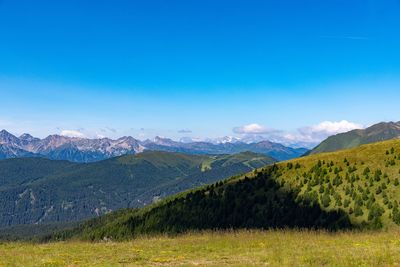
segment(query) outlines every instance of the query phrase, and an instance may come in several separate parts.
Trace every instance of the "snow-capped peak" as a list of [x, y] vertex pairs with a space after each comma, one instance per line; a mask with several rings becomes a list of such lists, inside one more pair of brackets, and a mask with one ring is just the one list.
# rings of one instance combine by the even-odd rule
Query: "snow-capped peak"
[[214, 139], [214, 143], [215, 143], [219, 144], [218, 143], [222, 144], [229, 143], [236, 143], [241, 141], [241, 139], [236, 137], [230, 136], [225, 136], [223, 137], [222, 137]]

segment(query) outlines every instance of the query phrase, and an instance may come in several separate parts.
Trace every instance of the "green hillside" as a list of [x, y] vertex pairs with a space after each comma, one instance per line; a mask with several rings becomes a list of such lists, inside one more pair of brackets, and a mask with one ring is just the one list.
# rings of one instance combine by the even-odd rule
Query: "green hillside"
[[54, 238], [77, 238], [93, 240], [105, 238], [120, 239], [128, 239], [142, 234], [159, 233], [177, 233], [195, 229], [206, 229], [292, 227], [323, 228], [331, 229], [354, 228], [391, 228], [400, 223], [399, 203], [400, 199], [400, 140], [391, 140], [383, 142], [366, 145], [353, 149], [310, 156], [281, 163], [260, 169], [243, 176], [236, 177], [175, 196], [143, 209], [132, 210], [128, 209], [89, 221], [72, 230], [58, 234]]
[[319, 154], [318, 153], [338, 151], [338, 150], [352, 148], [365, 144], [382, 141], [388, 140], [400, 137], [400, 122], [389, 122], [387, 123], [383, 122], [374, 125], [365, 129], [358, 129], [328, 137], [328, 138], [312, 150], [305, 155]]
[[130, 207], [140, 207], [181, 191], [200, 186], [207, 183], [212, 183], [231, 176], [244, 173], [274, 162], [274, 159], [258, 154], [247, 152], [234, 155], [221, 155], [217, 156], [203, 155], [187, 155], [178, 153], [160, 152], [146, 152], [136, 155], [128, 155], [94, 163], [82, 164], [38, 158], [11, 159], [0, 161], [0, 200], [2, 204], [0, 208], [0, 227], [25, 224], [37, 224], [57, 222], [76, 221], [104, 214], [114, 210]]

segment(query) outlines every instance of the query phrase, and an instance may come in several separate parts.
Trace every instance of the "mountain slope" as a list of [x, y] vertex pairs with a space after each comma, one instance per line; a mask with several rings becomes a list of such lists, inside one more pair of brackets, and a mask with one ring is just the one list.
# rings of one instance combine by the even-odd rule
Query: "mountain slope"
[[295, 227], [319, 227], [333, 229], [356, 227], [378, 228], [383, 227], [397, 227], [400, 223], [399, 203], [400, 199], [400, 140], [390, 140], [341, 151], [310, 156], [270, 166], [242, 176], [176, 195], [156, 204], [137, 210], [127, 209], [85, 222], [75, 229], [57, 234], [51, 238], [76, 238], [93, 240], [105, 238], [120, 239], [132, 238], [142, 234], [159, 233], [176, 233], [196, 229]]
[[28, 157], [36, 157], [41, 156], [19, 148], [11, 146], [3, 145], [0, 144], [0, 160], [3, 159], [13, 158]]
[[308, 154], [315, 154], [319, 153], [336, 151], [338, 150], [356, 147], [365, 144], [387, 140], [400, 137], [400, 122], [391, 122], [387, 123], [383, 122], [374, 125], [365, 129], [360, 129], [354, 130], [344, 133], [339, 134], [329, 137], [319, 145], [312, 150]]
[[0, 208], [0, 226], [40, 223], [74, 221], [96, 216], [121, 208], [132, 207], [140, 207], [174, 193], [207, 183], [211, 183], [233, 175], [247, 172], [275, 161], [271, 158], [262, 155], [251, 153], [245, 153], [234, 155], [211, 156], [205, 155], [188, 155], [176, 153], [158, 152], [145, 152], [135, 155], [127, 155], [93, 163], [81, 164], [64, 161], [56, 161], [40, 158], [25, 158], [4, 160], [0, 161], [0, 200], [2, 204]]
[[49, 159], [60, 160], [66, 160], [74, 162], [94, 162], [103, 160], [118, 156], [136, 154], [145, 151], [158, 151], [175, 152], [191, 154], [233, 154], [248, 151], [259, 153], [272, 157], [278, 160], [285, 160], [301, 156], [309, 150], [302, 148], [293, 148], [284, 146], [280, 144], [267, 141], [263, 141], [256, 143], [244, 143], [234, 139], [227, 139], [226, 142], [215, 143], [209, 142], [177, 142], [167, 138], [156, 137], [154, 140], [148, 140], [142, 141], [134, 139], [133, 137], [127, 136], [114, 140], [108, 138], [94, 139], [60, 136], [62, 135], [51, 135], [43, 139], [36, 138], [28, 134], [24, 134], [19, 137], [13, 135], [4, 130], [0, 131], [0, 159], [11, 158], [41, 156]]
[[164, 151], [185, 153], [192, 154], [233, 154], [248, 151], [267, 155], [276, 159], [279, 161], [295, 158], [300, 156], [309, 151], [308, 149], [302, 148], [295, 148], [287, 147], [281, 144], [268, 141], [262, 141], [255, 143], [245, 143], [238, 141], [232, 143], [228, 142], [220, 143], [216, 144], [207, 142], [194, 142], [188, 143], [176, 142], [166, 138], [161, 138], [157, 137], [153, 142], [148, 140], [143, 144], [146, 150]]

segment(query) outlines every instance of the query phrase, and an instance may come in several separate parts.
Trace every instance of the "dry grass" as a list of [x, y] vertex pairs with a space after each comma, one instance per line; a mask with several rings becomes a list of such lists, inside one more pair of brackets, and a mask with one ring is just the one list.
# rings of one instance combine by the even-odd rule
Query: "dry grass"
[[45, 244], [15, 243], [6, 243], [0, 244], [0, 265], [9, 266], [391, 266], [400, 265], [400, 231], [393, 230], [388, 232], [360, 232], [332, 233], [308, 231], [281, 230], [283, 231], [253, 231], [193, 233], [175, 237], [161, 236], [157, 237], [141, 238], [128, 242], [117, 243], [113, 242], [91, 243], [81, 242], [64, 242]]

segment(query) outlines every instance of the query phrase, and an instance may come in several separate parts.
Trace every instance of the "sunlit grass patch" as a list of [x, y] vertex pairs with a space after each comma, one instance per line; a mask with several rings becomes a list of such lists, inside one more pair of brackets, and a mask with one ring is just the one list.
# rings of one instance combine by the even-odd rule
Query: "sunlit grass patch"
[[236, 231], [190, 233], [171, 237], [165, 236], [143, 237], [127, 242], [98, 242], [94, 243], [73, 241], [43, 244], [23, 243], [0, 243], [0, 266], [380, 266], [395, 265], [400, 263], [400, 231], [395, 230], [372, 232], [338, 232], [334, 233], [322, 231], [294, 230], [243, 231]]

